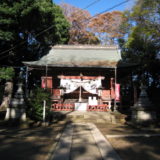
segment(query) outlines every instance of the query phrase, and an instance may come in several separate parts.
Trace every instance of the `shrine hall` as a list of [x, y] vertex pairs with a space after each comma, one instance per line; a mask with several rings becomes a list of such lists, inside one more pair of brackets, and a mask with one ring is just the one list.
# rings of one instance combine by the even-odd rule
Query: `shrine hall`
[[121, 53], [117, 46], [106, 46], [70, 45], [56, 45], [50, 49], [48, 53], [39, 60], [38, 61], [24, 62], [25, 65], [33, 70], [42, 70], [40, 80], [41, 78], [41, 87], [47, 89], [51, 92], [52, 96], [52, 110], [57, 111], [108, 111], [117, 104], [121, 102], [121, 95], [120, 91], [121, 89], [121, 85], [118, 81], [117, 75], [119, 70], [125, 68], [130, 67], [132, 64], [127, 64], [123, 62], [121, 57]]

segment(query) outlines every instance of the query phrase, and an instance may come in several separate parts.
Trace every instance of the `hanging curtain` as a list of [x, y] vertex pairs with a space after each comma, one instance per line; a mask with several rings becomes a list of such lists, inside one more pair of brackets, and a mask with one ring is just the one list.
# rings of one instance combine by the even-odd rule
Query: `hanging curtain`
[[88, 92], [94, 94], [98, 94], [98, 88], [101, 87], [101, 79], [97, 79], [95, 80], [83, 80], [82, 87]]
[[65, 94], [73, 92], [81, 86], [88, 92], [92, 94], [98, 94], [98, 88], [101, 87], [101, 79], [89, 80], [73, 79], [61, 79], [60, 84], [60, 86], [64, 88], [64, 93], [67, 93]]
[[64, 88], [64, 93], [67, 93], [65, 94], [73, 92], [80, 86], [79, 84], [81, 83], [78, 83], [78, 80], [73, 81], [69, 79], [61, 79], [60, 84], [60, 86]]

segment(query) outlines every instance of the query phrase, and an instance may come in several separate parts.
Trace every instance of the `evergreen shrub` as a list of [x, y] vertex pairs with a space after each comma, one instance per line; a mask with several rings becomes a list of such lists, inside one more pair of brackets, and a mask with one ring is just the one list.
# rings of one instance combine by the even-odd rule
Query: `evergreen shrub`
[[42, 121], [43, 119], [43, 104], [45, 99], [46, 101], [46, 120], [48, 120], [50, 114], [51, 102], [51, 93], [47, 90], [40, 88], [36, 88], [35, 90], [34, 88], [32, 95], [29, 97], [28, 102], [27, 109], [27, 113], [30, 119], [31, 118], [33, 120], [38, 121]]

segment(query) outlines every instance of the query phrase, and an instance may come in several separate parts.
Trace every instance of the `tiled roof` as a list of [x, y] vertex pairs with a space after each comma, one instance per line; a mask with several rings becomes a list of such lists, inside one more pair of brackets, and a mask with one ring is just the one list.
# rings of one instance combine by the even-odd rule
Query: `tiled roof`
[[116, 46], [90, 46], [78, 46], [62, 45], [58, 45], [60, 46], [56, 46], [52, 47], [52, 48], [47, 55], [43, 56], [40, 60], [36, 61], [28, 62], [23, 62], [25, 65], [30, 66], [42, 66], [61, 67], [78, 67], [80, 68], [85, 67], [106, 68], [125, 67], [132, 66], [132, 64], [126, 64], [122, 62], [120, 52]]

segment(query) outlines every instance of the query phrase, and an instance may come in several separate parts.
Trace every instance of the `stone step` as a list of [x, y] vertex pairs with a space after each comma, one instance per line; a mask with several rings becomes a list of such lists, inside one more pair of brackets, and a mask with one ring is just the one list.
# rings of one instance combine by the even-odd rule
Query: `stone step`
[[55, 114], [54, 115], [53, 119], [59, 121], [63, 120], [63, 121], [80, 122], [91, 123], [89, 122], [94, 123], [112, 123], [110, 124], [122, 123], [124, 124], [125, 123], [125, 119], [126, 117], [124, 115], [120, 114], [109, 113], [93, 112], [82, 112], [84, 113], [80, 112], [60, 112], [59, 114], [59, 112]]

